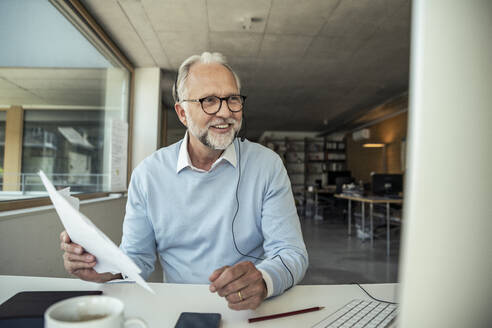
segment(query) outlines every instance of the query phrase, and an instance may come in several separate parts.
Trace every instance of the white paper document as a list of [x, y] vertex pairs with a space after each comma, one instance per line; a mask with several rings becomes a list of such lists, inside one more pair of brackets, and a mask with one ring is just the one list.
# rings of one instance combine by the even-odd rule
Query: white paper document
[[107, 272], [116, 273], [122, 273], [152, 293], [156, 294], [139, 274], [141, 271], [139, 267], [100, 230], [83, 214], [78, 211], [79, 201], [76, 197], [71, 197], [68, 189], [57, 191], [44, 173], [40, 170], [39, 174], [44, 185], [65, 229], [73, 242], [79, 244], [89, 253], [95, 256], [97, 260], [94, 270], [99, 273]]
[[110, 191], [125, 191], [127, 188], [126, 182], [127, 174], [127, 161], [128, 129], [128, 123], [122, 121], [117, 119], [112, 119], [110, 124], [111, 128], [111, 136], [110, 153], [111, 157], [110, 166], [111, 164], [110, 173]]

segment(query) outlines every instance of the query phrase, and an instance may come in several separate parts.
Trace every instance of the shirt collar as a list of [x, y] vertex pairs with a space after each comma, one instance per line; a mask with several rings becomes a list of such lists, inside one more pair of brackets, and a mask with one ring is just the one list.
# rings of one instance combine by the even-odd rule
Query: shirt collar
[[[186, 131], [185, 135], [182, 142], [180, 146], [177, 164], [176, 173], [178, 173], [185, 168], [189, 167], [193, 170], [201, 172], [207, 172], [207, 171], [197, 168], [193, 166], [188, 152], [187, 146], [189, 138], [188, 131]], [[218, 164], [225, 160], [229, 162], [233, 167], [236, 167], [237, 163], [235, 147], [233, 141], [225, 150], [217, 160], [211, 165], [210, 171], [214, 169]]]

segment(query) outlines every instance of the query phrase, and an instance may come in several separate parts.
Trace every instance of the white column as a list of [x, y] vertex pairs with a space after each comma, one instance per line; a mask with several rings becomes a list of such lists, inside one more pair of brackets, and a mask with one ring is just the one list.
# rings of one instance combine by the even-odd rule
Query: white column
[[492, 1], [488, 0], [413, 0], [409, 126], [409, 161], [405, 192], [404, 215], [403, 261], [400, 270], [402, 283], [401, 296], [400, 327], [490, 327], [492, 316], [490, 305], [492, 293], [492, 191]]
[[145, 158], [157, 150], [160, 144], [161, 118], [161, 72], [160, 68], [137, 68], [135, 72], [134, 103], [133, 118], [132, 157], [132, 170]]

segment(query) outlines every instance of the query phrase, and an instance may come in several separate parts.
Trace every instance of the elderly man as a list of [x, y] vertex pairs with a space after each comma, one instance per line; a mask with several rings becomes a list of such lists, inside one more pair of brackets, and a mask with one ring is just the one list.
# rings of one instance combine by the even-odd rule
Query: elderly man
[[[129, 188], [121, 248], [141, 268], [144, 280], [153, 272], [157, 253], [163, 268], [165, 281], [176, 283], [210, 283], [209, 289], [227, 299], [229, 307], [236, 310], [255, 309], [265, 298], [282, 293], [302, 279], [307, 268], [308, 260], [288, 176], [279, 156], [261, 145], [236, 137], [241, 125], [245, 97], [240, 94], [240, 82], [221, 54], [204, 53], [187, 58], [180, 67], [174, 88], [175, 110], [180, 120], [188, 128], [184, 139], [170, 146], [160, 149], [144, 160], [133, 172]], [[64, 264], [68, 272], [86, 280], [103, 282], [122, 277], [108, 273], [98, 274], [92, 268], [97, 260], [71, 241], [65, 231], [61, 233], [61, 247], [64, 251]]]

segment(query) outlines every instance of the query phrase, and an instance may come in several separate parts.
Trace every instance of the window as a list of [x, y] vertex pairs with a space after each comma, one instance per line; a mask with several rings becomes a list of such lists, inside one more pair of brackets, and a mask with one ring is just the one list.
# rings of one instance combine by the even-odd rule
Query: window
[[6, 112], [1, 110], [0, 111], [0, 184], [3, 184], [3, 177], [4, 157], [5, 135], [5, 126]]
[[85, 111], [81, 110], [66, 111], [62, 110], [31, 110], [25, 112], [23, 144], [22, 149], [21, 191], [27, 192], [36, 191], [44, 191], [44, 187], [39, 182], [37, 171], [42, 170], [51, 177], [54, 184], [60, 186], [70, 186], [72, 191], [87, 192], [106, 191], [104, 184], [104, 111], [100, 110]]
[[10, 51], [0, 52], [0, 201], [47, 196], [45, 190], [37, 174], [42, 169], [58, 188], [70, 187], [72, 192], [83, 193], [121, 191], [126, 189], [127, 165], [128, 119], [131, 71], [125, 63], [86, 27], [82, 29], [79, 16], [67, 14], [67, 6], [63, 1], [3, 0], [0, 4], [0, 38], [6, 41], [4, 47]]

